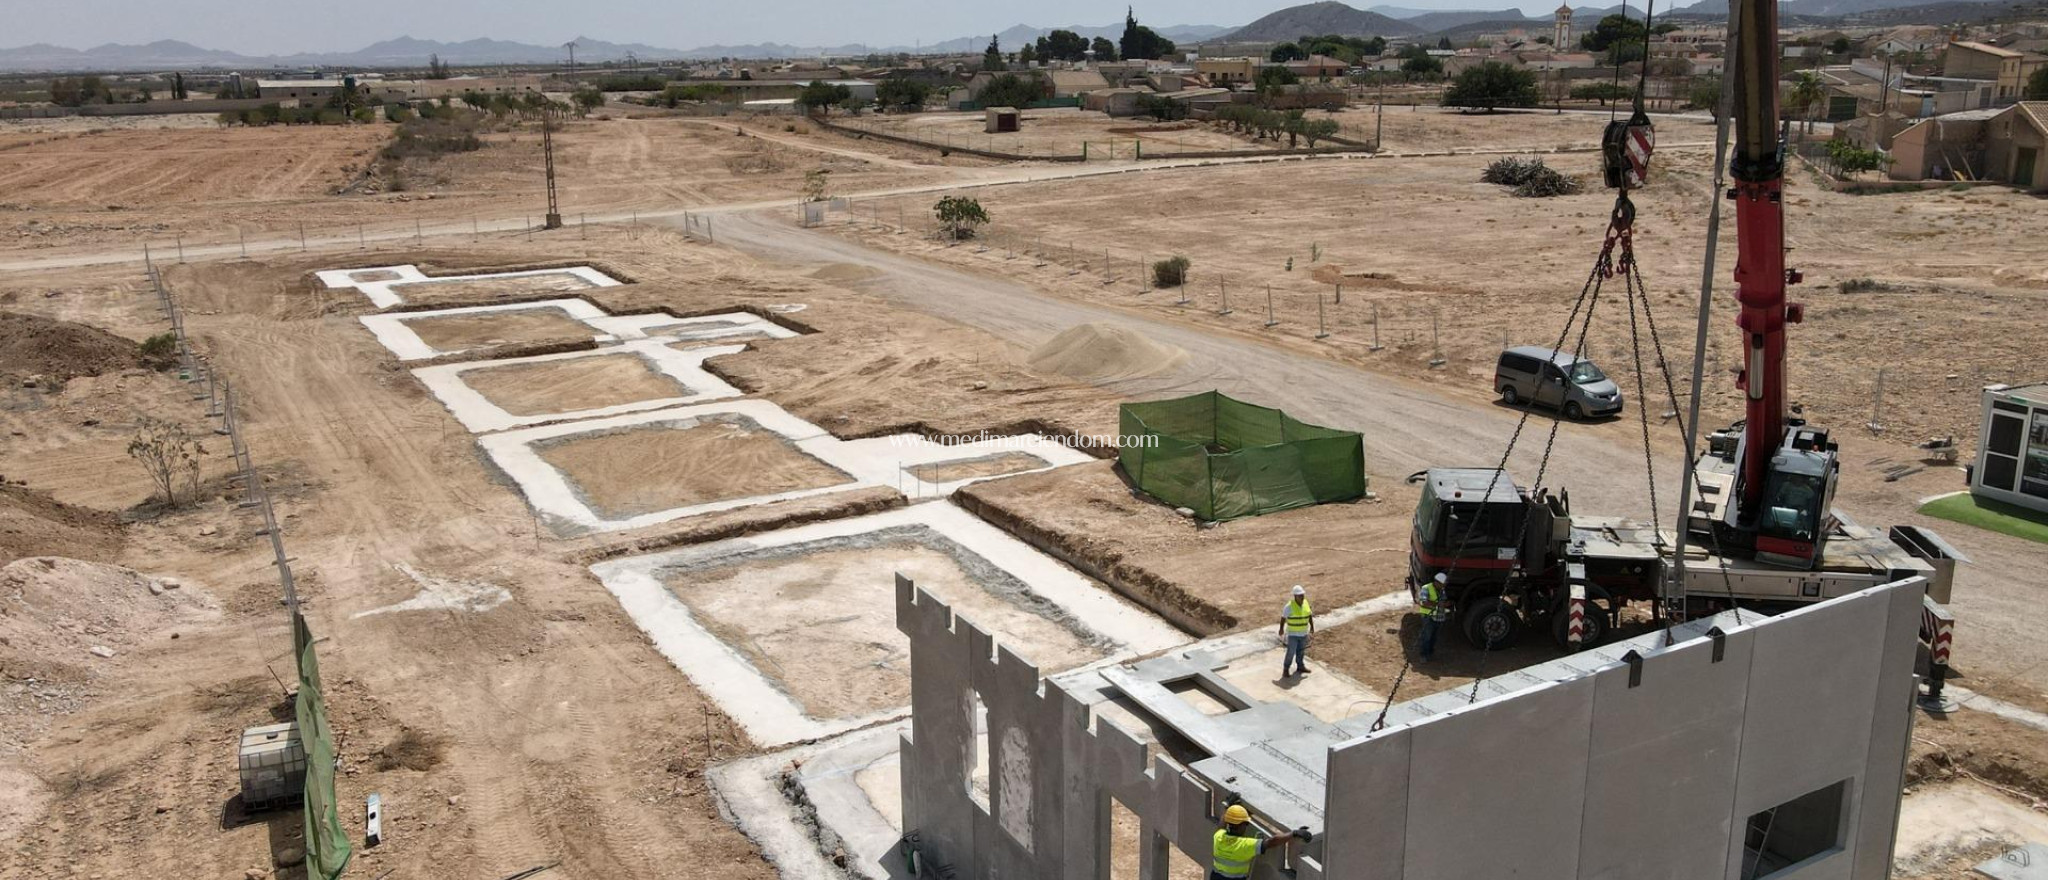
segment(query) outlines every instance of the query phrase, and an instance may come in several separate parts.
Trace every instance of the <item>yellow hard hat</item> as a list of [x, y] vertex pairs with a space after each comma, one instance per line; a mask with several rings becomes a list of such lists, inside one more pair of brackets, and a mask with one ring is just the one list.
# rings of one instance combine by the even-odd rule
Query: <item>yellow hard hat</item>
[[1249, 813], [1242, 805], [1231, 805], [1224, 813], [1223, 817], [1225, 824], [1241, 824], [1249, 821]]

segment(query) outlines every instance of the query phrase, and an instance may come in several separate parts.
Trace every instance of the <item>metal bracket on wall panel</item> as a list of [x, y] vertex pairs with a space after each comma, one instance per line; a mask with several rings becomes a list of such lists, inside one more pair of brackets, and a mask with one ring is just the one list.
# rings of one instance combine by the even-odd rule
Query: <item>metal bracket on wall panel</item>
[[1640, 685], [1642, 677], [1643, 656], [1637, 650], [1631, 650], [1620, 659], [1630, 666], [1628, 687], [1634, 688]]
[[1725, 644], [1726, 634], [1717, 626], [1708, 630], [1707, 635], [1712, 641], [1712, 652], [1711, 663], [1718, 663], [1723, 661], [1725, 653]]

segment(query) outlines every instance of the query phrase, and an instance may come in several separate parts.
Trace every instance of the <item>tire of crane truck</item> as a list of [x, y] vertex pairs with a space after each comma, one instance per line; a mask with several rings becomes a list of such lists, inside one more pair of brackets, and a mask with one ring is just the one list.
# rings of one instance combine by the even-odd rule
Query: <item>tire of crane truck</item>
[[1465, 637], [1472, 646], [1484, 650], [1500, 650], [1514, 647], [1526, 626], [1520, 613], [1514, 605], [1497, 596], [1478, 600], [1460, 613], [1460, 622]]
[[[1612, 616], [1610, 611], [1612, 604], [1607, 595], [1596, 587], [1588, 590], [1583, 629], [1579, 650], [1595, 647], [1603, 642], [1610, 633]], [[1569, 635], [1570, 617], [1568, 606], [1562, 605], [1551, 615], [1550, 629], [1553, 640], [1560, 650], [1570, 651]]]

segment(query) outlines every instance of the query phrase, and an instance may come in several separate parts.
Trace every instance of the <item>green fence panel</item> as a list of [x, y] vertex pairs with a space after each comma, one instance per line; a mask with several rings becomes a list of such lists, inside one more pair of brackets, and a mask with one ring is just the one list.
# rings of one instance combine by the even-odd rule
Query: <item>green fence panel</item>
[[1361, 497], [1366, 490], [1362, 437], [1357, 433], [1303, 423], [1276, 409], [1242, 402], [1212, 391], [1175, 399], [1126, 404], [1119, 409], [1119, 425], [1128, 445], [1118, 455], [1127, 475], [1138, 488], [1167, 503], [1192, 510], [1204, 519], [1224, 520]]
[[304, 787], [304, 833], [307, 875], [312, 880], [335, 880], [345, 871], [352, 857], [352, 845], [340, 822], [335, 787], [335, 747], [325, 711], [312, 635], [303, 615], [293, 614], [295, 651], [298, 663], [299, 687], [295, 703], [296, 719], [307, 763]]

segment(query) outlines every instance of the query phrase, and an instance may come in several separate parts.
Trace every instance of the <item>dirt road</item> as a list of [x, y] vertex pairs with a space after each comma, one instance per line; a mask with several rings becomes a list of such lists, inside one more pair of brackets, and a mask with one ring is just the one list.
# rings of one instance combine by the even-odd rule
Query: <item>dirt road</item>
[[[1486, 467], [1497, 462], [1521, 412], [1498, 406], [1475, 407], [1427, 386], [1271, 346], [1250, 335], [1217, 333], [1114, 308], [1066, 300], [1006, 279], [972, 273], [897, 254], [870, 249], [839, 237], [800, 229], [761, 214], [736, 214], [721, 220], [721, 242], [779, 262], [855, 265], [872, 270], [868, 279], [851, 285], [889, 301], [980, 328], [1029, 350], [1071, 327], [1092, 322], [1111, 322], [1191, 353], [1184, 364], [1163, 375], [1110, 383], [1113, 390], [1134, 396], [1161, 397], [1214, 389], [1280, 408], [1307, 421], [1363, 432], [1369, 468], [1379, 479], [1395, 478], [1449, 459]], [[1550, 468], [1554, 484], [1571, 486], [1575, 495], [1599, 509], [1649, 514], [1645, 479], [1641, 477], [1642, 450], [1625, 442], [1635, 435], [1600, 424], [1560, 424]], [[1551, 418], [1531, 415], [1510, 470], [1525, 477], [1535, 473]], [[1659, 479], [1663, 491], [1675, 491], [1675, 482]]]

